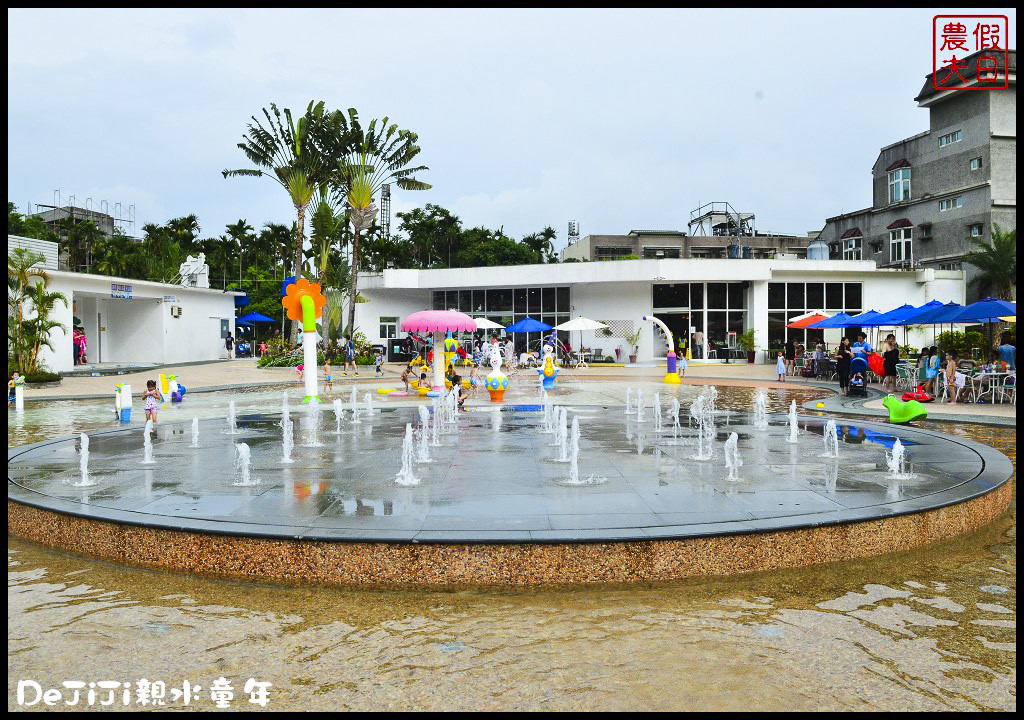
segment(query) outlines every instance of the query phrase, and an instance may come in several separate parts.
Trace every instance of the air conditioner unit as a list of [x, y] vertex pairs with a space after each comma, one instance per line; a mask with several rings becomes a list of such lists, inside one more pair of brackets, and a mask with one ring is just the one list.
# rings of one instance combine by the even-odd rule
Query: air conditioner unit
[[179, 306], [171, 306], [171, 316], [176, 318], [180, 318], [182, 314], [182, 308]]

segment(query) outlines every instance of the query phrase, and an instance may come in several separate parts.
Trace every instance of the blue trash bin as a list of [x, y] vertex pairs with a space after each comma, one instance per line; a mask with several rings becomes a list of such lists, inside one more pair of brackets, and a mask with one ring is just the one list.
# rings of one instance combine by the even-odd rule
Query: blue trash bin
[[121, 414], [120, 419], [122, 423], [130, 423], [131, 419], [131, 408], [121, 408]]

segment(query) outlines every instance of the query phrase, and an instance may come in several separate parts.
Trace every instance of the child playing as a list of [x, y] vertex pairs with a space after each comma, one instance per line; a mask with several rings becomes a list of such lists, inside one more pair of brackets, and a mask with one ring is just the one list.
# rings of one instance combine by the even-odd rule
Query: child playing
[[163, 398], [154, 380], [148, 380], [146, 390], [142, 392], [142, 397], [144, 404], [145, 417], [147, 421], [151, 420], [154, 426], [157, 424], [157, 406], [158, 400], [162, 402]]
[[326, 393], [329, 388], [333, 392], [333, 386], [330, 361], [329, 360], [325, 360], [324, 368], [325, 374], [324, 392]]
[[407, 364], [406, 368], [402, 371], [400, 379], [404, 384], [405, 388], [405, 392], [408, 393], [410, 386], [410, 376], [412, 372], [412, 364]]
[[381, 377], [384, 375], [382, 367], [383, 357], [379, 350], [375, 352], [375, 363], [376, 377]]
[[296, 371], [298, 376], [298, 382], [301, 384], [304, 380], [304, 366], [305, 365], [301, 364], [296, 367]]
[[453, 389], [455, 387], [457, 394], [457, 406], [459, 410], [468, 412], [468, 409], [464, 407], [464, 403], [467, 397], [463, 393], [462, 381], [461, 376], [455, 374], [452, 378]]
[[427, 379], [427, 372], [422, 372], [419, 379], [419, 387], [429, 387], [429, 383]]
[[8, 384], [9, 392], [8, 401], [11, 406], [15, 405], [16, 401], [16, 387], [24, 385], [24, 380], [18, 372], [14, 372], [11, 379]]
[[478, 369], [475, 365], [471, 369], [469, 379], [470, 384], [469, 395], [471, 396], [475, 395], [478, 384], [478, 380], [476, 374]]
[[786, 361], [783, 351], [778, 351], [777, 358], [776, 370], [778, 377], [778, 382], [785, 382], [786, 370]]

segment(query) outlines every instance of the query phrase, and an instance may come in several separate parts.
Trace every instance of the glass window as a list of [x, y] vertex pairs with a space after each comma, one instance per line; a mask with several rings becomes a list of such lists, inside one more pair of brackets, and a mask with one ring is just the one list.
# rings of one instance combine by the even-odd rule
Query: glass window
[[486, 293], [487, 306], [488, 312], [512, 313], [512, 289], [500, 289], [498, 290], [487, 290]]
[[825, 309], [834, 310], [841, 310], [844, 308], [843, 299], [843, 283], [827, 283], [826, 288]]
[[786, 340], [785, 313], [779, 312], [768, 312], [768, 345], [770, 349], [778, 349], [783, 347]]
[[[569, 313], [571, 309], [570, 298], [570, 289], [566, 286], [558, 287], [556, 292], [557, 310], [560, 313]], [[564, 320], [560, 320], [560, 323], [568, 321], [568, 315]]]
[[962, 196], [955, 196], [957, 197], [940, 200], [939, 207], [940, 212], [956, 208], [960, 208], [963, 204], [963, 200]]
[[555, 288], [542, 288], [542, 310], [546, 313], [554, 313], [556, 308]]
[[770, 282], [768, 286], [768, 308], [785, 309], [785, 283], [772, 283]]
[[740, 309], [745, 307], [745, 296], [746, 292], [741, 283], [729, 283], [727, 287], [728, 291], [728, 307], [731, 309]]
[[792, 309], [799, 309], [801, 310], [805, 308], [804, 295], [804, 283], [787, 283], [787, 308]]
[[468, 290], [463, 290], [458, 293], [458, 306], [459, 311], [466, 313], [472, 312], [472, 291]]
[[707, 318], [706, 339], [711, 341], [717, 346], [722, 346], [726, 344], [727, 334], [727, 313], [723, 311], [713, 311], [707, 313]]
[[538, 314], [541, 310], [541, 288], [528, 288], [528, 306], [527, 310], [528, 314]]
[[516, 288], [514, 291], [514, 311], [517, 313], [528, 313], [527, 300], [527, 288]]
[[851, 237], [844, 241], [842, 249], [843, 253], [842, 260], [862, 260], [862, 249], [863, 237]]
[[444, 291], [434, 291], [432, 301], [432, 310], [445, 310], [445, 295]]
[[444, 309], [449, 310], [458, 308], [458, 291], [446, 291], [445, 298], [445, 305]]
[[982, 158], [980, 157], [975, 158], [971, 159], [970, 163], [970, 167], [971, 171], [979, 170], [982, 166]]
[[397, 337], [398, 319], [397, 317], [379, 317], [379, 337], [382, 339], [391, 339]]
[[689, 285], [685, 283], [677, 284], [655, 284], [653, 288], [653, 307], [658, 308], [684, 308], [689, 307]]
[[702, 309], [704, 306], [704, 287], [703, 283], [690, 283], [690, 309]]
[[912, 256], [912, 228], [901, 228], [899, 229], [890, 231], [890, 262], [901, 262], [910, 260]]
[[962, 130], [956, 130], [956, 131], [940, 136], [938, 140], [939, 147], [943, 147], [952, 143], [962, 141]]
[[707, 288], [707, 307], [713, 309], [724, 309], [727, 307], [726, 302], [726, 283], [708, 283]]
[[863, 306], [862, 303], [862, 283], [845, 283], [845, 302], [843, 306], [843, 310], [851, 314], [851, 310], [859, 312]]
[[808, 310], [824, 309], [824, 283], [807, 283], [806, 288], [807, 297], [806, 300], [806, 306]]
[[473, 290], [472, 293], [473, 309], [475, 313], [481, 313], [486, 310], [485, 299], [485, 292], [482, 290]]
[[983, 233], [983, 224], [972, 224], [970, 227], [970, 237], [981, 237]]
[[728, 331], [737, 333], [737, 335], [742, 334], [746, 328], [746, 311], [734, 311], [730, 310], [728, 314]]
[[911, 168], [903, 168], [888, 172], [889, 204], [907, 201], [911, 199]]

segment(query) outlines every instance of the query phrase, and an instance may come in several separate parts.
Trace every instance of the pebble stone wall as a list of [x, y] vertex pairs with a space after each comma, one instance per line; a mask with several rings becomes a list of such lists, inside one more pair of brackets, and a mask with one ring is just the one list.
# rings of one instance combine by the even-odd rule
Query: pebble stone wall
[[9, 534], [61, 550], [147, 568], [273, 583], [346, 587], [435, 589], [480, 586], [594, 585], [664, 582], [699, 576], [739, 574], [874, 556], [918, 547], [976, 530], [1004, 514], [1012, 499], [1012, 484], [1008, 481], [989, 493], [965, 502], [923, 512], [870, 521], [792, 530], [683, 539], [561, 544], [418, 544], [311, 541], [220, 535], [149, 528], [76, 517], [8, 501]]

